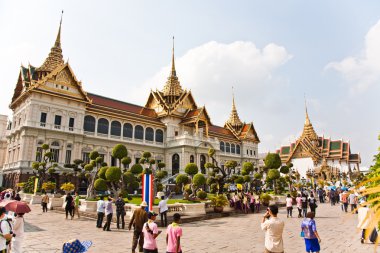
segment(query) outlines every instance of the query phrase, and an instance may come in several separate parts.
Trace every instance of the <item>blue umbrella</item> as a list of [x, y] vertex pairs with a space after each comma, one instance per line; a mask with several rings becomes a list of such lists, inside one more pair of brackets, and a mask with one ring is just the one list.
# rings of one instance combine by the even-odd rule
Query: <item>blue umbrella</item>
[[349, 189], [345, 186], [344, 185], [341, 189], [344, 191], [347, 191]]

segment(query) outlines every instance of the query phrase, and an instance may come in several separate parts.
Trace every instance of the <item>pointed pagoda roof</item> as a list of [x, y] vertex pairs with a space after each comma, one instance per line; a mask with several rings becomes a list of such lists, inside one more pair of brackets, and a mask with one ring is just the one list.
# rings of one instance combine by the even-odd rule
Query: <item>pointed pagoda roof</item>
[[175, 101], [183, 92], [183, 90], [176, 74], [175, 64], [174, 51], [174, 36], [173, 38], [172, 58], [172, 62], [171, 73], [162, 91], [163, 95], [167, 101], [167, 102], [171, 103]]
[[236, 107], [234, 97], [234, 92], [232, 95], [232, 108], [231, 113], [229, 118], [226, 122], [225, 124], [230, 124], [233, 128], [237, 130], [241, 128], [243, 125], [243, 124], [239, 117]]
[[[43, 71], [50, 72], [52, 71], [59, 66], [64, 64], [61, 45], [61, 35], [62, 15], [61, 18], [58, 33], [53, 47], [52, 47], [50, 52], [48, 56], [45, 60], [43, 64], [36, 70], [38, 71]], [[63, 10], [62, 13], [63, 15]]]
[[307, 137], [311, 140], [318, 141], [318, 135], [316, 133], [310, 120], [309, 117], [307, 109], [306, 100], [305, 102], [305, 121], [303, 130], [302, 135], [302, 137]]

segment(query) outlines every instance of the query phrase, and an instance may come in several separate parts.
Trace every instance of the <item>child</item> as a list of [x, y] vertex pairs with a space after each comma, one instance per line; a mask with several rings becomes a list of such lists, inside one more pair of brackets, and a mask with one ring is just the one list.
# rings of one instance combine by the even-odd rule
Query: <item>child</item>
[[148, 220], [145, 224], [144, 222], [142, 233], [143, 231], [144, 237], [143, 252], [146, 253], [158, 253], [157, 244], [155, 238], [162, 232], [158, 230], [157, 224], [154, 222], [156, 219], [157, 213], [156, 213], [152, 211], [148, 213]]
[[167, 231], [166, 241], [167, 245], [167, 253], [182, 253], [181, 247], [180, 244], [180, 238], [182, 235], [182, 228], [179, 226], [180, 218], [181, 217], [179, 213], [175, 213], [173, 216], [173, 220], [174, 220], [172, 224], [168, 226]]

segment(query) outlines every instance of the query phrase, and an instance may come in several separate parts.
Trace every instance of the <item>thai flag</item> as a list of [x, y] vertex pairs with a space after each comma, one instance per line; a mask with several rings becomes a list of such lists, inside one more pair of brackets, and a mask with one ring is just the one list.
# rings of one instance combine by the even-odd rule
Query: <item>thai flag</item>
[[148, 205], [145, 210], [148, 212], [153, 210], [154, 197], [153, 194], [154, 194], [153, 187], [153, 175], [151, 174], [143, 174], [142, 179], [142, 200], [147, 202], [147, 206]]

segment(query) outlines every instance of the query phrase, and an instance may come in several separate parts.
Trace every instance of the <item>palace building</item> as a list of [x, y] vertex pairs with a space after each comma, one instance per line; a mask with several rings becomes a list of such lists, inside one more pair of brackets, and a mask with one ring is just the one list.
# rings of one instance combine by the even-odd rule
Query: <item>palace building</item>
[[180, 83], [175, 69], [174, 45], [171, 62], [171, 72], [162, 90], [151, 91], [145, 105], [141, 106], [87, 92], [82, 84], [76, 77], [69, 63], [63, 60], [61, 44], [61, 23], [55, 42], [48, 56], [40, 67], [30, 65], [21, 67], [10, 106], [13, 112], [11, 123], [8, 127], [5, 159], [2, 169], [4, 186], [12, 187], [18, 182], [24, 182], [33, 172], [31, 166], [33, 162], [42, 158], [35, 154], [41, 150], [42, 144], [47, 143], [54, 155], [54, 161], [59, 164], [54, 180], [60, 185], [60, 172], [68, 170], [63, 166], [79, 159], [88, 162], [91, 150], [97, 150], [109, 165], [116, 165], [117, 161], [111, 155], [113, 146], [120, 143], [126, 145], [133, 164], [138, 162], [143, 151], [149, 151], [157, 162], [165, 162], [169, 175], [175, 175], [183, 170], [187, 163], [194, 161], [205, 174], [204, 164], [208, 161], [208, 148], [216, 149], [216, 157], [222, 166], [226, 160], [234, 160], [241, 164], [246, 161], [258, 165], [258, 145], [260, 141], [253, 124], [242, 122], [237, 113], [234, 98], [232, 98], [232, 110], [229, 118], [223, 126], [213, 125], [205, 107], [199, 107], [190, 91], [183, 88]]
[[306, 117], [302, 134], [295, 142], [287, 146], [282, 146], [277, 152], [280, 156], [282, 161], [284, 164], [293, 163], [293, 168], [297, 170], [303, 178], [308, 174], [310, 175], [314, 174], [314, 177], [330, 181], [331, 179], [339, 177], [339, 173], [350, 173], [359, 171], [359, 165], [361, 162], [360, 154], [355, 154], [351, 153], [351, 146], [349, 141], [337, 140], [332, 140], [323, 136], [318, 136], [315, 131], [311, 122], [306, 107]]

